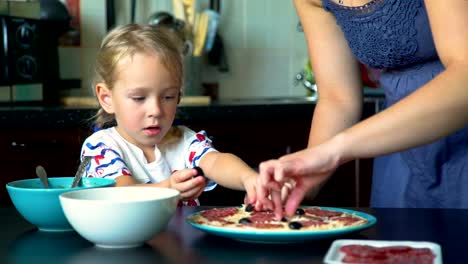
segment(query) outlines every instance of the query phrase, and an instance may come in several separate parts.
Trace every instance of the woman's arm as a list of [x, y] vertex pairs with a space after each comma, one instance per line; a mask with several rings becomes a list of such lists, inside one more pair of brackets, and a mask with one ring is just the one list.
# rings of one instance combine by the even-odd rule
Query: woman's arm
[[302, 26], [304, 31], [311, 63], [317, 83], [318, 91], [318, 101], [315, 107], [309, 138], [309, 147], [316, 145], [332, 137], [340, 132], [356, 123], [361, 118], [362, 104], [362, 88], [359, 67], [344, 37], [343, 33], [336, 23], [336, 21], [332, 14], [324, 10], [321, 6], [320, 0], [295, 0], [294, 3]]
[[438, 55], [446, 69], [435, 78], [413, 93], [392, 106], [340, 134], [335, 140], [342, 149], [340, 160], [344, 161], [356, 158], [369, 157], [400, 151], [435, 141], [465, 126], [468, 122], [468, 0], [454, 0], [448, 4], [443, 1], [435, 0], [426, 0], [425, 3]]

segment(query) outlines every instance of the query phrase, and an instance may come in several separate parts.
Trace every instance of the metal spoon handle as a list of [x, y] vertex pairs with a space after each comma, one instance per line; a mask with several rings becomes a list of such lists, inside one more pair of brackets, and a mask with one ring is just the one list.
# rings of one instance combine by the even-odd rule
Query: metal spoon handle
[[83, 160], [80, 164], [75, 175], [72, 183], [71, 188], [73, 188], [77, 186], [81, 179], [83, 174], [86, 167], [90, 162], [91, 161], [91, 157], [89, 156], [85, 156]]
[[47, 174], [45, 170], [42, 166], [38, 165], [36, 168], [36, 173], [37, 175], [40, 179], [45, 188], [49, 188], [47, 177]]

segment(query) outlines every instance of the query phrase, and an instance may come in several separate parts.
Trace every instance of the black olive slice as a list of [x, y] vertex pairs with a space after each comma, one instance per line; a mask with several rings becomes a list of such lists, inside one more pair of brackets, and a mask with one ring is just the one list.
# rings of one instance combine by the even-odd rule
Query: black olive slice
[[245, 211], [248, 212], [250, 212], [254, 210], [254, 205], [253, 204], [249, 204], [245, 207]]
[[305, 213], [305, 211], [303, 209], [299, 208], [295, 211], [295, 215], [304, 215]]
[[241, 218], [239, 221], [239, 224], [249, 224], [253, 222], [248, 218], [246, 216], [245, 218]]
[[292, 221], [294, 222], [290, 222], [288, 225], [290, 229], [300, 229], [302, 228], [302, 224], [300, 222]]
[[204, 176], [204, 174], [203, 170], [199, 167], [194, 167], [195, 170], [196, 168], [197, 174], [196, 176]]

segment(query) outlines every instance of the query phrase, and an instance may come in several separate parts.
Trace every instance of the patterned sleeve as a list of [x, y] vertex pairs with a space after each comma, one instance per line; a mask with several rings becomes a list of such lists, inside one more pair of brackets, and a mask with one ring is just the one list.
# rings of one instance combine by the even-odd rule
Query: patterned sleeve
[[216, 151], [212, 144], [212, 141], [208, 137], [205, 131], [202, 130], [191, 137], [189, 140], [188, 156], [186, 158], [186, 166], [190, 168], [199, 166], [199, 162], [203, 155], [207, 153], [212, 151]]
[[130, 175], [130, 171], [127, 165], [123, 159], [120, 150], [116, 144], [112, 144], [112, 142], [106, 142], [107, 140], [101, 137], [99, 138], [95, 138], [89, 137], [84, 143], [82, 147], [81, 158], [82, 160], [84, 156], [91, 156], [92, 158], [90, 163], [86, 168], [84, 177], [90, 177], [109, 178], [114, 179], [120, 176], [125, 175]]
[[[213, 146], [211, 141], [204, 130], [196, 133], [188, 139], [189, 143], [188, 151], [188, 155], [185, 160], [187, 168], [191, 168], [199, 166], [199, 162], [202, 157], [208, 152], [217, 151]], [[205, 191], [209, 191], [213, 189], [217, 186], [216, 182], [209, 180], [206, 187], [205, 186]]]

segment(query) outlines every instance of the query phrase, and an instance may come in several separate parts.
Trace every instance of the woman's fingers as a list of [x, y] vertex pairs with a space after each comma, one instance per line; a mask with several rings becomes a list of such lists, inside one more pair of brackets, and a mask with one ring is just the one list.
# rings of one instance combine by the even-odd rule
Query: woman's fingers
[[301, 203], [308, 191], [319, 188], [322, 183], [331, 173], [336, 168], [337, 164], [324, 146], [307, 149], [283, 156], [276, 160], [271, 160], [263, 162], [259, 165], [260, 172], [257, 190], [257, 204], [256, 209], [265, 208], [274, 211], [279, 216], [283, 203], [279, 201], [285, 202], [285, 206], [286, 214], [292, 215]]
[[293, 188], [292, 188], [288, 197], [285, 204], [285, 213], [288, 215], [293, 215], [309, 191], [314, 189], [318, 189], [323, 181], [325, 175], [319, 176], [321, 175], [315, 175], [317, 176], [298, 179], [297, 178]]
[[296, 183], [295, 182], [293, 179], [288, 180], [290, 181], [285, 182], [282, 188], [281, 189], [281, 199], [283, 202], [283, 204], [286, 200], [290, 192], [295, 186]]
[[278, 211], [282, 209], [281, 194], [281, 190], [283, 182], [285, 178], [284, 168], [283, 163], [278, 160], [271, 160], [263, 162], [259, 165], [259, 176], [257, 181], [256, 192], [256, 210], [278, 210], [276, 215], [280, 215], [283, 213]]
[[300, 188], [296, 188], [291, 191], [286, 201], [285, 208], [284, 208], [286, 215], [294, 215], [295, 212], [301, 203], [306, 193], [305, 189]]
[[282, 182], [286, 175], [288, 177], [287, 173], [290, 169], [290, 162], [285, 162], [278, 160], [268, 160], [270, 161], [262, 162], [259, 166], [259, 176], [261, 180], [260, 184], [266, 184], [269, 182], [273, 181]]
[[279, 220], [282, 219], [283, 215], [283, 206], [281, 198], [281, 190], [272, 190], [270, 194], [272, 202], [274, 207], [273, 210], [277, 219]]
[[[267, 185], [262, 188], [261, 189], [262, 192], [265, 192], [261, 195], [257, 195], [256, 207], [254, 208], [258, 211], [265, 210], [270, 210], [274, 211], [278, 206], [281, 207], [281, 184], [273, 181], [274, 182], [269, 182]], [[257, 194], [259, 189], [257, 187]]]

